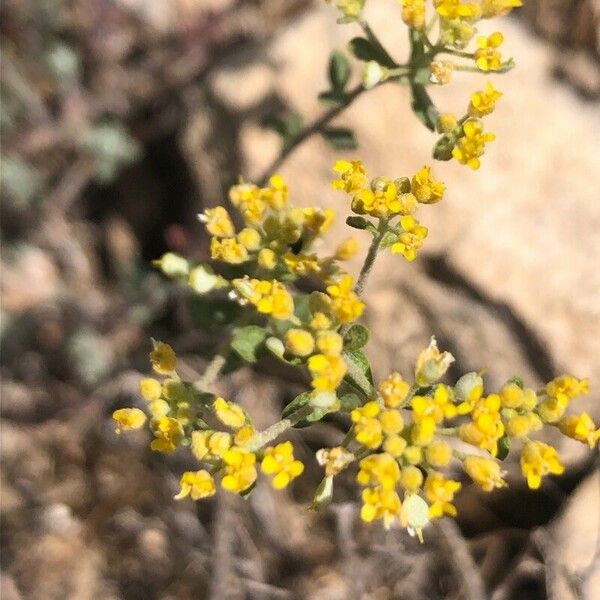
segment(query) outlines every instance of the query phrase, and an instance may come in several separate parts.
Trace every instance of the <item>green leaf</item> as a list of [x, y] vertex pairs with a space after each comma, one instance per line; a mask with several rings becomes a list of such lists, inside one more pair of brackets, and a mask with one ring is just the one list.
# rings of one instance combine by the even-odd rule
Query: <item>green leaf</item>
[[346, 220], [346, 224], [351, 227], [361, 230], [369, 230], [376, 233], [376, 229], [372, 222], [363, 217], [359, 216], [349, 216]]
[[370, 334], [368, 328], [361, 324], [355, 323], [349, 329], [344, 336], [344, 348], [348, 351], [354, 351], [359, 350], [367, 344]]
[[250, 325], [239, 329], [235, 332], [231, 344], [232, 347], [240, 357], [249, 362], [255, 362], [258, 358], [258, 353], [268, 335], [264, 328], [254, 325]]
[[509, 379], [507, 383], [513, 383], [519, 387], [519, 388], [524, 389], [524, 382], [521, 376], [513, 376], [513, 377]]
[[387, 231], [382, 238], [379, 245], [380, 249], [385, 249], [391, 246], [398, 241], [398, 233], [394, 231]]
[[417, 83], [411, 82], [411, 91], [412, 97], [411, 106], [415, 114], [426, 127], [432, 131], [435, 131], [438, 116], [438, 112], [426, 89], [423, 85]]
[[225, 325], [233, 323], [240, 315], [243, 309], [238, 303], [222, 297], [195, 295], [188, 296], [190, 311], [194, 326], [205, 331], [218, 331]]
[[348, 369], [344, 379], [351, 384], [359, 388], [367, 397], [371, 397], [374, 392], [374, 386], [372, 373], [369, 361], [365, 354], [359, 349], [354, 351], [343, 351], [343, 357], [347, 365]]
[[394, 68], [398, 66], [397, 64], [382, 47], [365, 38], [359, 37], [355, 37], [349, 43], [349, 51], [358, 59], [365, 62], [374, 61], [385, 67]]
[[339, 92], [343, 91], [350, 77], [351, 70], [349, 62], [343, 53], [335, 49], [330, 56], [328, 74], [329, 72], [329, 78], [333, 90]]
[[299, 294], [294, 297], [294, 314], [300, 321], [304, 323], [308, 323], [312, 318], [312, 314], [310, 308], [310, 295], [306, 294]]
[[303, 120], [300, 114], [293, 111], [290, 111], [281, 116], [269, 115], [263, 119], [262, 123], [263, 127], [273, 130], [281, 136], [284, 147], [287, 147], [294, 142], [294, 141], [303, 130]]
[[502, 461], [505, 460], [510, 450], [511, 441], [508, 436], [505, 435], [499, 439], [498, 444], [498, 449], [497, 458]]
[[346, 128], [331, 127], [320, 132], [333, 148], [337, 150], [349, 150], [356, 149], [358, 145], [354, 132], [350, 129]]
[[312, 510], [319, 510], [327, 506], [331, 502], [333, 495], [333, 487], [334, 477], [331, 475], [325, 476], [317, 488], [313, 500], [311, 507]]
[[352, 393], [348, 393], [340, 396], [340, 410], [346, 412], [350, 412], [356, 408], [362, 405], [362, 403], [358, 395]]
[[320, 101], [331, 106], [336, 107], [341, 107], [345, 105], [348, 101], [348, 97], [345, 93], [337, 91], [327, 91], [319, 93], [318, 98]]

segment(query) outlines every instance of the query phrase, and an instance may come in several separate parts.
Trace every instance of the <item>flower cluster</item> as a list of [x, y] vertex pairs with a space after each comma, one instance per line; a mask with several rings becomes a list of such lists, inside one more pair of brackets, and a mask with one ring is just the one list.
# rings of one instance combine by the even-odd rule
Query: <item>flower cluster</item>
[[[332, 182], [334, 189], [342, 190], [351, 197], [351, 208], [354, 213], [361, 216], [369, 216], [377, 219], [377, 225], [368, 219], [348, 220], [349, 225], [369, 230], [379, 239], [382, 247], [390, 247], [393, 253], [401, 254], [407, 261], [413, 261], [427, 236], [429, 230], [420, 224], [413, 215], [417, 211], [419, 204], [432, 204], [441, 200], [446, 186], [432, 176], [430, 167], [425, 166], [411, 178], [403, 177], [393, 180], [386, 177], [377, 177], [369, 181], [366, 170], [362, 162], [340, 160], [335, 163], [334, 170], [340, 177]], [[395, 224], [391, 223], [394, 218], [398, 218]]]

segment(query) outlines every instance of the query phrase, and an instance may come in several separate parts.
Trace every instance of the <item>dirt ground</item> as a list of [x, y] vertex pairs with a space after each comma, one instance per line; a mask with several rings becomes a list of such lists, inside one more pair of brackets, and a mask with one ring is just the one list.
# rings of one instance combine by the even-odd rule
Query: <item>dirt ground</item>
[[[1, 9], [2, 55], [0, 125], [2, 133], [1, 384], [0, 595], [3, 600], [280, 599], [586, 599], [600, 598], [600, 477], [597, 457], [578, 444], [560, 441], [568, 472], [532, 493], [524, 486], [513, 458], [506, 461], [510, 488], [486, 495], [465, 483], [457, 501], [460, 518], [430, 527], [423, 546], [403, 532], [362, 525], [352, 478], [341, 479], [334, 504], [320, 514], [306, 509], [322, 472], [310, 455], [340, 437], [334, 419], [293, 435], [307, 466], [305, 476], [286, 494], [259, 483], [247, 502], [223, 493], [210, 502], [174, 501], [179, 473], [190, 465], [184, 455], [158, 456], [149, 450], [147, 432], [116, 437], [109, 417], [115, 408], [139, 403], [137, 380], [146, 372], [150, 336], [172, 343], [189, 373], [200, 372], [219, 339], [219, 312], [154, 273], [149, 262], [168, 249], [206, 258], [206, 239], [195, 214], [223, 201], [224, 190], [240, 174], [257, 179], [278, 154], [278, 136], [259, 125], [264, 116], [292, 107], [309, 121], [323, 110], [315, 98], [326, 86], [325, 70], [330, 49], [343, 47], [356, 31], [336, 25], [330, 6], [305, 0], [112, 0], [6, 0]], [[383, 255], [372, 276], [366, 319], [374, 332], [369, 348], [379, 377], [394, 369], [408, 373], [416, 355], [432, 334], [456, 356], [456, 373], [486, 368], [490, 388], [519, 373], [534, 387], [564, 371], [590, 378], [591, 394], [580, 401], [580, 408], [600, 420], [600, 202], [600, 66], [600, 7], [597, 1], [529, 1], [518, 18], [501, 25], [518, 67], [495, 84], [505, 93], [489, 123], [497, 137], [476, 174], [449, 162], [434, 167], [449, 189], [443, 202], [422, 213], [431, 234], [421, 257], [410, 265]], [[433, 138], [411, 115], [405, 90], [385, 85], [358, 100], [337, 122], [355, 127], [360, 148], [343, 156], [361, 156], [371, 171], [396, 176], [412, 173], [428, 159]], [[218, 388], [252, 412], [258, 426], [269, 425], [305, 382], [286, 373], [272, 373], [260, 365], [223, 379]], [[298, 149], [281, 168], [297, 204], [320, 202], [344, 212], [341, 198], [328, 186], [331, 165], [340, 155], [315, 136]], [[384, 38], [395, 44], [396, 3], [371, 0], [367, 15]], [[465, 75], [435, 93], [441, 106], [458, 110], [481, 79]], [[331, 236], [331, 245], [347, 233], [341, 217]]]

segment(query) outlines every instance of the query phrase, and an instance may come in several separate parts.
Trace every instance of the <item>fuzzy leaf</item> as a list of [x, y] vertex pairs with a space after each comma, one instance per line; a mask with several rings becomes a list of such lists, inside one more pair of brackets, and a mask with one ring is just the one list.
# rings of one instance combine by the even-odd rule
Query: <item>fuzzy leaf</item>
[[413, 82], [411, 84], [411, 91], [412, 97], [411, 106], [415, 114], [426, 127], [432, 131], [435, 131], [438, 116], [438, 112], [424, 85]]
[[394, 68], [398, 66], [396, 62], [391, 58], [384, 48], [374, 41], [359, 37], [355, 37], [349, 43], [349, 51], [358, 59], [365, 62], [374, 61], [385, 67]]
[[344, 348], [348, 351], [354, 351], [359, 350], [367, 344], [370, 334], [368, 328], [361, 324], [355, 323], [349, 329], [344, 336]]
[[248, 362], [255, 362], [258, 358], [258, 353], [268, 335], [264, 328], [254, 325], [250, 325], [237, 330], [234, 335], [231, 344], [232, 348], [236, 351], [239, 356]]
[[331, 127], [322, 131], [323, 136], [335, 150], [349, 150], [356, 149], [358, 145], [354, 132], [350, 129], [346, 128]]

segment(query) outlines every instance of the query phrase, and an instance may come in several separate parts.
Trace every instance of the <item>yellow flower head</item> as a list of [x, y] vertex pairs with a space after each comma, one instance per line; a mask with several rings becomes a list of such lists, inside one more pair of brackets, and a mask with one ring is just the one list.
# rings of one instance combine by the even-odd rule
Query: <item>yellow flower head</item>
[[439, 115], [436, 126], [438, 131], [441, 133], [448, 133], [452, 131], [458, 127], [458, 121], [456, 117], [451, 113], [443, 113]]
[[494, 460], [477, 456], [467, 456], [464, 462], [464, 466], [465, 470], [475, 483], [479, 485], [484, 490], [490, 492], [495, 488], [506, 487], [507, 483], [503, 479], [499, 463]]
[[402, 6], [402, 19], [408, 26], [414, 29], [422, 29], [425, 25], [425, 0], [399, 0]]
[[317, 460], [320, 465], [325, 467], [325, 474], [328, 476], [335, 476], [350, 464], [353, 462], [354, 458], [353, 454], [341, 446], [331, 448], [324, 448], [317, 451], [316, 456]]
[[361, 509], [360, 516], [363, 521], [368, 523], [378, 519], [383, 520], [384, 526], [387, 530], [391, 526], [393, 522], [399, 518], [401, 507], [401, 502], [397, 492], [377, 487], [375, 488], [368, 488], [363, 491], [362, 495], [363, 505]]
[[544, 443], [535, 441], [526, 443], [522, 451], [520, 463], [523, 474], [526, 477], [528, 486], [532, 489], [538, 489], [541, 484], [542, 477], [548, 474], [562, 474], [564, 469], [557, 451], [552, 447]]
[[386, 437], [383, 444], [383, 449], [389, 454], [395, 458], [398, 458], [403, 455], [404, 452], [407, 447], [407, 442], [404, 438], [397, 434], [393, 434]]
[[496, 90], [492, 84], [488, 82], [485, 91], [477, 91], [472, 94], [468, 110], [468, 114], [473, 117], [482, 117], [494, 112], [496, 101], [503, 96], [502, 92]]
[[177, 419], [170, 417], [164, 416], [155, 420], [152, 425], [155, 438], [151, 443], [151, 449], [158, 452], [169, 453], [174, 451], [182, 440], [184, 433], [181, 423]]
[[336, 189], [342, 190], [349, 194], [354, 194], [363, 188], [367, 181], [366, 169], [361, 161], [354, 161], [338, 160], [332, 169], [339, 174], [340, 178], [336, 180], [332, 181], [332, 186]]
[[335, 211], [332, 209], [323, 209], [316, 207], [303, 208], [303, 227], [306, 234], [310, 234], [306, 237], [313, 237], [325, 234], [330, 228], [335, 218]]
[[434, 441], [425, 449], [425, 456], [428, 463], [435, 468], [440, 468], [448, 466], [452, 459], [452, 448], [446, 441], [438, 440], [439, 441]]
[[392, 253], [401, 254], [407, 261], [411, 262], [416, 258], [418, 250], [423, 246], [423, 240], [427, 237], [428, 231], [427, 227], [421, 226], [411, 215], [406, 215], [400, 218], [400, 224], [403, 230], [398, 239], [391, 247]]
[[333, 314], [340, 323], [344, 324], [352, 322], [360, 317], [364, 309], [364, 305], [353, 291], [353, 278], [349, 275], [344, 275], [338, 283], [330, 285], [326, 288], [327, 293], [331, 299], [330, 309]]
[[304, 466], [302, 462], [294, 459], [293, 448], [292, 442], [287, 441], [274, 447], [266, 447], [264, 457], [261, 466], [263, 472], [269, 475], [274, 475], [273, 482], [273, 486], [277, 489], [281, 489], [285, 487], [295, 478], [303, 472]]
[[286, 320], [292, 317], [294, 309], [294, 305], [293, 298], [286, 288], [285, 285], [276, 280], [271, 281], [252, 279], [245, 277], [240, 279], [234, 279], [232, 282], [234, 289], [241, 298], [248, 301], [254, 305], [258, 311], [264, 314], [269, 314], [276, 319]]
[[235, 236], [235, 229], [229, 214], [225, 208], [221, 206], [216, 206], [216, 207], [205, 210], [204, 213], [199, 215], [200, 221], [204, 222], [207, 230], [209, 233], [218, 238], [227, 238]]
[[239, 429], [246, 423], [246, 417], [241, 407], [235, 403], [227, 401], [221, 397], [217, 397], [214, 402], [213, 407], [216, 415], [221, 422], [234, 429]]
[[257, 261], [260, 266], [265, 269], [270, 270], [274, 269], [277, 264], [277, 256], [274, 251], [268, 248], [264, 248], [259, 251], [257, 257]]
[[487, 37], [478, 37], [477, 42], [478, 48], [475, 52], [475, 61], [477, 66], [480, 70], [485, 72], [492, 71], [496, 71], [500, 69], [502, 65], [502, 60], [501, 55], [498, 49], [504, 40], [503, 36], [500, 32], [496, 32]]
[[296, 356], [302, 357], [309, 356], [314, 351], [315, 343], [313, 336], [307, 331], [300, 329], [292, 328], [287, 331], [285, 335], [285, 347], [287, 351]]
[[445, 185], [431, 176], [431, 167], [425, 166], [415, 174], [412, 180], [411, 185], [412, 192], [420, 203], [427, 204], [432, 204], [438, 202], [443, 196], [445, 189]]
[[522, 0], [482, 0], [482, 18], [490, 18], [504, 15], [510, 12], [514, 8], [522, 7]]
[[569, 401], [583, 394], [589, 393], [589, 381], [585, 379], [580, 380], [570, 375], [564, 375], [554, 379], [546, 385], [545, 391], [550, 396], [562, 400]]
[[506, 424], [506, 429], [508, 434], [513, 437], [526, 437], [532, 432], [537, 431], [542, 428], [542, 422], [539, 416], [531, 412], [523, 414], [515, 414], [510, 416]]
[[112, 418], [116, 421], [117, 425], [114, 431], [119, 434], [124, 431], [142, 428], [146, 420], [146, 415], [140, 409], [134, 408], [122, 408], [124, 409], [119, 409], [113, 412]]
[[440, 17], [450, 20], [457, 19], [475, 19], [479, 18], [481, 14], [481, 10], [478, 4], [471, 2], [464, 2], [460, 0], [434, 0], [437, 12]]
[[163, 375], [168, 375], [175, 371], [176, 367], [176, 356], [174, 351], [171, 346], [165, 343], [153, 341], [153, 349], [149, 356], [154, 371]]
[[517, 409], [521, 408], [530, 411], [534, 409], [538, 402], [536, 392], [529, 388], [523, 389], [515, 383], [507, 383], [500, 391], [499, 394], [501, 400], [502, 406], [506, 408]]
[[402, 376], [398, 372], [393, 372], [384, 380], [379, 384], [379, 391], [383, 399], [385, 406], [389, 408], [397, 408], [404, 402], [410, 390], [410, 384], [403, 380]]
[[430, 69], [431, 69], [430, 81], [435, 84], [444, 85], [449, 84], [454, 68], [454, 62], [447, 60], [442, 61], [436, 60], [431, 63]]
[[495, 139], [495, 135], [491, 133], [483, 133], [483, 123], [479, 119], [471, 118], [464, 123], [463, 128], [464, 135], [458, 140], [457, 144], [452, 151], [452, 155], [457, 161], [470, 167], [471, 169], [476, 170], [480, 167], [480, 157], [485, 153], [485, 145]]
[[329, 355], [340, 355], [343, 347], [343, 339], [341, 335], [333, 331], [321, 331], [317, 336], [317, 347], [322, 354]]
[[400, 479], [400, 469], [395, 459], [390, 455], [386, 453], [373, 454], [361, 460], [357, 477], [357, 481], [360, 485], [367, 486], [375, 486], [383, 488], [385, 490], [393, 490]]
[[277, 174], [274, 175], [269, 178], [269, 187], [260, 190], [260, 199], [273, 209], [278, 211], [284, 208], [288, 202], [288, 188], [285, 182], [281, 176]]
[[441, 473], [433, 472], [427, 478], [424, 487], [425, 496], [430, 503], [429, 514], [431, 518], [441, 517], [445, 515], [453, 516], [457, 515], [456, 507], [452, 504], [455, 494], [461, 487], [461, 482], [446, 479]]
[[214, 237], [211, 240], [210, 250], [212, 259], [228, 263], [229, 264], [240, 264], [247, 261], [249, 258], [247, 248], [233, 238], [225, 238], [221, 239]]
[[416, 465], [420, 464], [423, 460], [423, 451], [421, 447], [413, 445], [408, 445], [405, 449], [402, 455], [404, 459], [407, 463], [412, 465]]
[[344, 23], [357, 20], [360, 16], [366, 0], [326, 0], [328, 3], [335, 2], [335, 7], [343, 13], [343, 16], [340, 21]]
[[562, 432], [569, 437], [587, 444], [590, 448], [594, 448], [600, 439], [600, 428], [596, 428], [594, 422], [587, 413], [584, 412], [579, 415], [573, 415], [565, 417], [559, 422], [559, 427]]
[[402, 468], [400, 479], [400, 485], [409, 493], [413, 493], [421, 488], [423, 481], [423, 473], [417, 466], [409, 465]]
[[156, 400], [160, 399], [162, 391], [162, 387], [161, 383], [157, 380], [153, 378], [144, 378], [140, 380], [139, 386], [140, 392], [143, 398], [148, 402], [152, 402]]
[[257, 250], [260, 246], [261, 240], [261, 236], [257, 230], [249, 227], [245, 227], [239, 232], [237, 236], [238, 242], [248, 250], [253, 251]]
[[347, 369], [346, 365], [341, 356], [320, 354], [315, 354], [308, 359], [308, 367], [313, 378], [312, 385], [315, 390], [327, 392], [334, 392], [340, 384], [346, 373]]
[[372, 216], [385, 218], [403, 212], [403, 205], [399, 195], [399, 191], [394, 181], [382, 177], [373, 180], [370, 189], [365, 188], [356, 193], [353, 198], [351, 205], [353, 211], [359, 215], [367, 214]]
[[256, 455], [243, 448], [233, 447], [224, 453], [223, 458], [225, 466], [224, 475], [221, 482], [222, 487], [227, 490], [236, 493], [240, 493], [246, 490], [256, 481], [257, 475], [255, 463], [256, 463]]
[[322, 331], [327, 330], [331, 328], [331, 320], [324, 313], [320, 312], [316, 312], [310, 322], [310, 327], [315, 331]]
[[188, 471], [183, 473], [180, 480], [181, 491], [173, 498], [179, 500], [191, 495], [192, 500], [197, 500], [209, 497], [215, 494], [216, 490], [214, 480], [210, 474], [205, 470], [201, 470], [194, 472]]
[[404, 420], [400, 411], [395, 409], [384, 409], [379, 413], [378, 418], [381, 424], [381, 427], [384, 435], [389, 436], [400, 433], [404, 428]]
[[472, 422], [461, 425], [459, 429], [459, 435], [460, 439], [468, 443], [487, 450], [495, 457], [497, 453], [497, 443], [504, 433], [504, 427], [500, 413], [501, 404], [500, 397], [496, 394], [492, 394], [484, 398], [480, 399], [476, 404], [471, 414]]
[[368, 448], [375, 449], [379, 447], [383, 440], [383, 434], [382, 425], [379, 419], [377, 418], [380, 412], [380, 407], [377, 401], [371, 401], [359, 408], [355, 409], [351, 412], [351, 417], [354, 424], [354, 432], [355, 438], [359, 443]]
[[258, 224], [262, 219], [265, 213], [267, 206], [261, 197], [261, 192], [255, 184], [243, 183], [230, 188], [229, 197], [232, 203], [239, 211], [247, 224], [252, 225]]
[[314, 254], [305, 254], [301, 253], [297, 254], [291, 253], [287, 253], [284, 257], [284, 261], [288, 269], [293, 273], [299, 276], [304, 277], [308, 276], [314, 273], [318, 273], [321, 269], [317, 256]]

